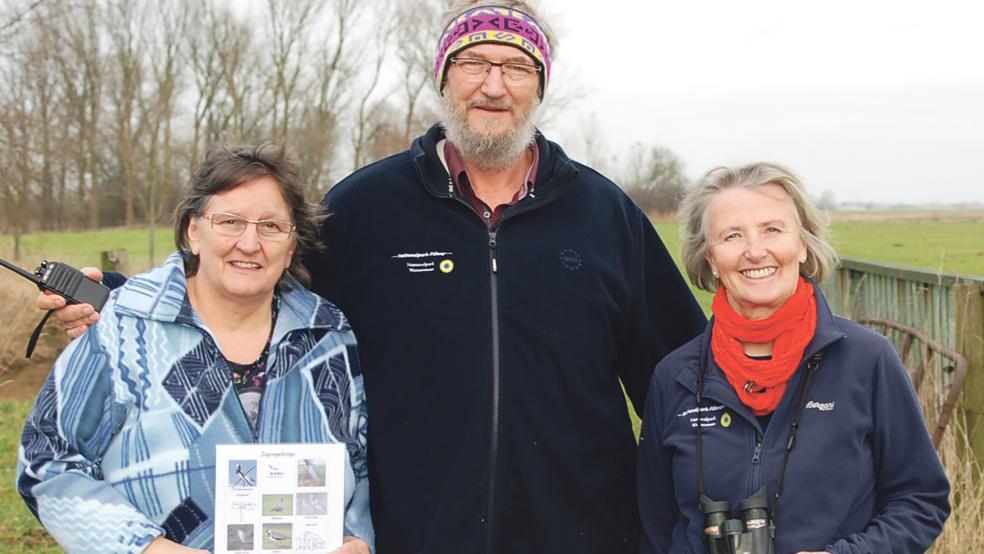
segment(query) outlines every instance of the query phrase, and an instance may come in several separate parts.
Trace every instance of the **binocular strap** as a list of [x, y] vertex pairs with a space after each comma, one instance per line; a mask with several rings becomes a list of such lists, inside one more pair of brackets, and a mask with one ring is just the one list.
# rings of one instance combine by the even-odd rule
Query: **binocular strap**
[[[770, 514], [771, 521], [775, 522], [777, 518], [780, 497], [782, 490], [784, 476], [788, 460], [795, 443], [795, 439], [799, 426], [800, 418], [806, 402], [806, 397], [814, 376], [820, 365], [823, 355], [823, 350], [812, 356], [807, 363], [807, 372], [800, 390], [799, 400], [785, 448], [780, 468], [778, 480]], [[700, 418], [700, 410], [703, 400], [703, 394], [704, 380], [707, 364], [705, 360], [698, 375], [696, 394], [697, 411], [698, 416], [696, 438], [696, 455], [699, 498], [705, 496], [706, 488], [703, 467], [702, 432]]]

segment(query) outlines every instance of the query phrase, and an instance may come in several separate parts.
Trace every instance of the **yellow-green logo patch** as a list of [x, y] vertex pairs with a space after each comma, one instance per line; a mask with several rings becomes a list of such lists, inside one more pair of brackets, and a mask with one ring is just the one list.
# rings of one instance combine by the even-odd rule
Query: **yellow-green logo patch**
[[724, 412], [721, 417], [720, 420], [721, 425], [726, 428], [730, 426], [732, 421], [732, 419], [729, 413], [728, 412]]
[[453, 271], [454, 267], [453, 261], [449, 259], [444, 259], [439, 264], [439, 268], [441, 272], [447, 274]]

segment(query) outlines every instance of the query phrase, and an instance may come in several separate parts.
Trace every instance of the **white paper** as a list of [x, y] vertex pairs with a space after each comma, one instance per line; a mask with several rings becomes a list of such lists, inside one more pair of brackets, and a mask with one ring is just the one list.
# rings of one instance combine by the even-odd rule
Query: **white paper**
[[247, 444], [243, 445], [217, 445], [216, 450], [215, 554], [239, 554], [256, 553], [269, 554], [302, 552], [308, 554], [328, 553], [342, 545], [344, 508], [345, 445], [340, 444]]

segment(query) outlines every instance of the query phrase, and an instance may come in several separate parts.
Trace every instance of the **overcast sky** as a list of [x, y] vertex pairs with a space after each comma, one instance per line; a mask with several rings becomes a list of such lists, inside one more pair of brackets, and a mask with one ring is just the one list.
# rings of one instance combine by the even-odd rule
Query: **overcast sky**
[[668, 146], [683, 159], [692, 177], [716, 165], [771, 160], [792, 166], [816, 195], [830, 189], [839, 202], [868, 201], [883, 203], [984, 202], [984, 18], [984, 6], [971, 0], [937, 0], [933, 2], [869, 0], [809, 2], [796, 0], [665, 0], [540, 0], [560, 36], [555, 85], [559, 89], [574, 73], [591, 91], [584, 101], [546, 126], [545, 133], [556, 136], [575, 157], [586, 158], [577, 135], [600, 131], [613, 153], [636, 142]]

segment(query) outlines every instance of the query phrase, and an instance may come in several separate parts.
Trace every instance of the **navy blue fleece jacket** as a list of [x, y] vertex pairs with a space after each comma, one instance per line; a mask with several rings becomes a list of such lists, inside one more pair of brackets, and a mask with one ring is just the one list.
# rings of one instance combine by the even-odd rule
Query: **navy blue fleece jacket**
[[[640, 554], [704, 552], [702, 519], [698, 507], [695, 425], [702, 424], [706, 494], [713, 499], [727, 501], [734, 507], [765, 484], [771, 500], [774, 496], [780, 467], [806, 370], [806, 361], [821, 349], [824, 355], [810, 386], [783, 483], [775, 537], [776, 554], [818, 550], [838, 554], [924, 552], [938, 536], [949, 513], [949, 483], [930, 441], [911, 382], [893, 347], [885, 337], [848, 320], [834, 317], [817, 287], [817, 330], [766, 429], [739, 399], [709, 352], [710, 323], [705, 333], [662, 360], [655, 371], [645, 412], [638, 470], [639, 502], [643, 531]], [[697, 412], [695, 394], [698, 369], [707, 367], [703, 403]]]
[[379, 553], [634, 553], [639, 534], [635, 495], [636, 448], [619, 379], [640, 410], [655, 362], [703, 330], [705, 318], [648, 218], [618, 187], [595, 171], [570, 160], [557, 145], [539, 136], [540, 162], [532, 193], [507, 209], [491, 230], [455, 191], [435, 147], [444, 134], [436, 125], [404, 152], [361, 169], [334, 187], [325, 198], [332, 215], [325, 225], [326, 253], [312, 260], [313, 289], [336, 302], [349, 317], [359, 341], [368, 402], [371, 504]]

